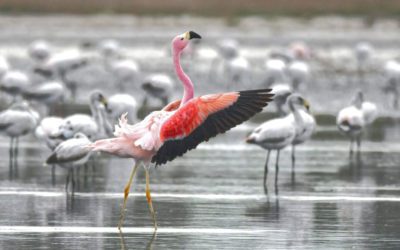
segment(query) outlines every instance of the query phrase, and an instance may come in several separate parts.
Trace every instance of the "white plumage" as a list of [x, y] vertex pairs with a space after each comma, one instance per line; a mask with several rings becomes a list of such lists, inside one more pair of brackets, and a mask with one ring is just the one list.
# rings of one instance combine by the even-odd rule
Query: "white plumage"
[[1, 56], [0, 57], [0, 78], [4, 76], [6, 72], [10, 69], [10, 66], [7, 59], [5, 57]]
[[393, 103], [394, 104], [392, 104], [394, 108], [398, 108], [398, 106], [400, 91], [399, 87], [400, 83], [400, 63], [395, 60], [390, 60], [385, 63], [384, 68], [384, 75], [386, 79], [386, 82], [384, 87], [383, 88], [384, 93], [389, 96], [392, 95]]
[[33, 42], [29, 45], [28, 52], [29, 56], [36, 62], [40, 63], [45, 61], [50, 57], [51, 53], [50, 45], [45, 41], [43, 40], [38, 40]]
[[271, 58], [266, 60], [265, 64], [266, 74], [266, 85], [269, 86], [274, 83], [279, 82], [284, 82], [285, 80], [287, 67], [286, 62], [281, 59], [277, 58]]
[[221, 57], [225, 59], [231, 59], [238, 56], [239, 46], [238, 42], [236, 40], [232, 39], [223, 39], [217, 43], [217, 49]]
[[137, 118], [137, 114], [138, 106], [137, 102], [133, 96], [126, 94], [115, 94], [108, 98], [107, 99], [107, 107], [106, 109], [111, 123], [114, 124], [122, 114], [127, 113], [128, 113], [128, 120], [132, 123], [136, 122]]
[[267, 190], [266, 184], [268, 169], [268, 163], [271, 150], [277, 150], [275, 181], [275, 185], [277, 185], [279, 165], [279, 156], [280, 150], [287, 146], [292, 144], [297, 135], [298, 141], [295, 142], [300, 144], [300, 140], [307, 138], [303, 133], [304, 130], [308, 130], [313, 131], [313, 128], [305, 128], [305, 126], [309, 126], [309, 120], [306, 124], [302, 119], [304, 119], [299, 110], [300, 106], [304, 106], [308, 109], [308, 103], [302, 97], [297, 94], [292, 94], [287, 100], [291, 113], [285, 117], [273, 119], [263, 123], [258, 127], [248, 136], [246, 141], [249, 143], [258, 145], [268, 151], [264, 172], [264, 187], [266, 192]]
[[39, 116], [35, 111], [31, 109], [27, 103], [21, 103], [19, 104], [15, 104], [8, 109], [0, 113], [0, 132], [4, 133], [10, 137], [17, 137], [28, 134], [34, 130], [38, 122]]
[[138, 64], [138, 63], [132, 60], [125, 59], [123, 60], [119, 60], [112, 62], [109, 66], [117, 85], [120, 90], [124, 90], [125, 89], [125, 85], [134, 83], [139, 77], [140, 75], [140, 68]]
[[74, 137], [63, 142], [58, 145], [50, 156], [46, 161], [47, 164], [56, 164], [60, 166], [69, 170], [68, 173], [66, 183], [66, 191], [68, 188], [69, 180], [71, 177], [72, 183], [72, 190], [74, 190], [75, 183], [74, 178], [74, 168], [80, 167], [86, 163], [90, 157], [91, 154], [89, 149], [87, 147], [91, 142], [85, 135], [81, 133], [76, 133]]
[[90, 58], [86, 55], [77, 50], [68, 50], [61, 53], [55, 54], [50, 57], [44, 64], [41, 71], [47, 71], [52, 73], [55, 78], [65, 84], [65, 87], [70, 91], [72, 99], [76, 100], [75, 99], [78, 86], [76, 82], [68, 79], [67, 75], [71, 72], [80, 68], [88, 64]]
[[14, 101], [16, 101], [16, 97], [21, 94], [23, 90], [29, 87], [30, 87], [31, 83], [27, 75], [24, 73], [20, 71], [13, 70], [11, 71], [7, 71], [3, 76], [1, 79], [0, 84], [0, 90], [5, 92], [10, 95], [14, 97]]
[[361, 135], [365, 126], [372, 123], [376, 119], [377, 115], [377, 109], [376, 105], [370, 102], [364, 102], [364, 98], [363, 94], [360, 90], [354, 98], [351, 105], [343, 109], [338, 113], [336, 121], [339, 131], [341, 132], [350, 138], [350, 153], [354, 152], [353, 151], [353, 142], [356, 140], [357, 144], [358, 152], [360, 150], [361, 142]]
[[87, 162], [90, 155], [90, 150], [86, 147], [92, 142], [82, 133], [76, 133], [74, 137], [65, 141], [61, 143], [56, 147], [51, 155], [46, 162], [49, 164], [58, 164], [63, 167], [75, 167], [80, 166]]
[[272, 90], [273, 95], [274, 93], [274, 98], [273, 102], [275, 103], [277, 113], [281, 116], [285, 115], [285, 114], [289, 111], [285, 110], [285, 105], [287, 101], [287, 99], [293, 92], [293, 91], [290, 85], [286, 83], [277, 83], [271, 86]]
[[174, 87], [174, 83], [170, 76], [165, 74], [153, 74], [145, 78], [142, 85], [142, 89], [149, 95], [160, 100], [163, 104], [164, 105], [168, 104], [168, 101]]
[[33, 86], [27, 89], [23, 90], [23, 94], [24, 98], [30, 100], [39, 102], [48, 105], [58, 103], [63, 100], [65, 92], [65, 89], [63, 85], [59, 82], [55, 81], [50, 81], [52, 82], [46, 82], [41, 84], [37, 86]]
[[63, 121], [63, 118], [59, 117], [51, 116], [50, 117], [46, 117], [41, 120], [35, 131], [35, 137], [45, 142], [49, 148], [49, 149], [53, 150], [56, 146], [62, 142], [62, 140], [61, 139], [51, 138], [52, 134], [53, 134], [58, 130], [61, 125]]
[[79, 132], [84, 134], [90, 139], [97, 139], [105, 137], [109, 134], [107, 130], [108, 126], [107, 117], [104, 105], [107, 105], [107, 101], [103, 95], [97, 91], [93, 91], [90, 97], [90, 103], [91, 115], [83, 114], [74, 114], [69, 116], [64, 119], [62, 123], [59, 127], [58, 131], [53, 134], [52, 137], [60, 137], [64, 139], [68, 139], [72, 137]]
[[18, 137], [26, 135], [34, 130], [38, 122], [39, 117], [38, 113], [31, 109], [26, 102], [22, 102], [13, 105], [8, 109], [0, 113], [0, 132], [10, 137], [10, 162], [14, 161], [13, 156], [15, 154], [15, 158], [18, 151]]
[[307, 63], [303, 61], [296, 60], [292, 62], [291, 62], [287, 69], [292, 82], [292, 86], [295, 91], [297, 91], [300, 87], [300, 85], [305, 84], [307, 81], [309, 77], [309, 67]]

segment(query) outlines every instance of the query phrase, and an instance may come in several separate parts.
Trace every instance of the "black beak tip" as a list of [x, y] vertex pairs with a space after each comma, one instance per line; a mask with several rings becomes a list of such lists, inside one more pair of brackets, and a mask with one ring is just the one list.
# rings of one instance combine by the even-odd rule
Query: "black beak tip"
[[197, 39], [201, 39], [202, 37], [200, 35], [193, 31], [189, 31], [190, 39], [197, 38]]

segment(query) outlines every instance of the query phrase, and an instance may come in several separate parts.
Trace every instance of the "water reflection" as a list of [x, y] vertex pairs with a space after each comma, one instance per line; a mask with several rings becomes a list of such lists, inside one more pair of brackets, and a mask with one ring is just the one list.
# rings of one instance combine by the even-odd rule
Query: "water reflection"
[[[144, 192], [145, 184], [144, 171], [139, 171], [132, 187], [133, 195], [129, 197], [125, 222], [129, 231], [121, 236], [116, 230], [123, 196], [123, 189], [133, 162], [128, 160], [98, 156], [91, 167], [83, 168], [77, 176], [74, 192], [65, 192], [66, 171], [58, 167], [53, 173], [50, 166], [44, 167], [42, 162], [48, 152], [29, 137], [22, 142], [17, 170], [7, 168], [8, 144], [1, 147], [0, 190], [0, 245], [15, 249], [21, 248], [38, 249], [56, 245], [58, 249], [84, 248], [95, 249], [145, 249], [184, 248], [189, 249], [204, 248], [230, 249], [234, 248], [263, 249], [267, 246], [275, 249], [306, 248], [394, 247], [399, 242], [400, 234], [399, 220], [396, 216], [400, 203], [396, 198], [400, 196], [398, 164], [400, 157], [398, 144], [388, 141], [365, 142], [362, 153], [348, 156], [348, 143], [339, 139], [321, 142], [318, 138], [298, 148], [295, 172], [291, 167], [289, 150], [281, 151], [280, 178], [276, 186], [272, 177], [265, 197], [262, 184], [265, 159], [265, 151], [248, 147], [237, 142], [237, 138], [242, 138], [253, 127], [249, 126], [242, 129], [238, 129], [207, 144], [166, 166], [155, 169], [151, 172], [154, 203], [160, 229], [158, 236], [149, 231], [152, 225]], [[26, 232], [18, 226], [33, 228]], [[386, 132], [386, 125], [382, 125], [381, 130]]]

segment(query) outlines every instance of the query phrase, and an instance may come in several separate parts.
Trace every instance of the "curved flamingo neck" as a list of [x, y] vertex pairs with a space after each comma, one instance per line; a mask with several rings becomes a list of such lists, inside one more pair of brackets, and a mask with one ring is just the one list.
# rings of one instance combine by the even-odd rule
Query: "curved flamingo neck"
[[179, 51], [173, 50], [173, 60], [175, 68], [176, 73], [183, 84], [184, 88], [184, 94], [181, 102], [180, 107], [184, 105], [185, 103], [194, 97], [194, 90], [192, 81], [190, 79], [185, 73], [182, 68], [180, 63], [180, 59], [181, 51]]

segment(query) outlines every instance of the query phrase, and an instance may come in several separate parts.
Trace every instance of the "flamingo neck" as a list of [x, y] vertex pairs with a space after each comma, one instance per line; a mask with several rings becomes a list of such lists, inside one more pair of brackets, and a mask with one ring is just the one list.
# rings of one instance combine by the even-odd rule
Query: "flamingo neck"
[[174, 49], [173, 54], [173, 58], [176, 74], [183, 84], [184, 88], [184, 94], [181, 102], [180, 107], [182, 106], [188, 101], [193, 98], [194, 94], [194, 90], [192, 81], [190, 79], [185, 73], [182, 68], [180, 62], [180, 56], [181, 52], [179, 51], [175, 51]]
[[297, 107], [291, 102], [289, 102], [289, 107], [291, 111], [293, 114], [296, 124], [299, 124], [297, 125], [302, 126], [303, 124], [303, 119], [299, 111], [298, 107]]

